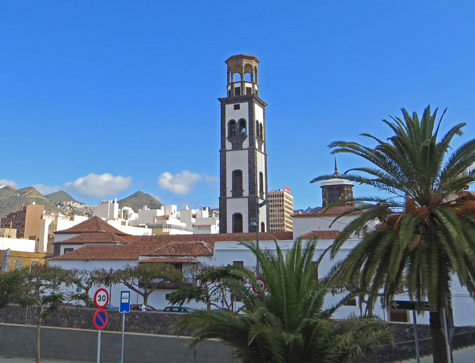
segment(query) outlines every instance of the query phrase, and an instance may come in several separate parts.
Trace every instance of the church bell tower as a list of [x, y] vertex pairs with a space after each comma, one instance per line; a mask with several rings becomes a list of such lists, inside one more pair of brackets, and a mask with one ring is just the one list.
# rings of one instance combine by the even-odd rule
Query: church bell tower
[[[259, 98], [258, 67], [259, 60], [255, 56], [242, 54], [232, 56], [225, 61], [227, 65], [227, 97], [219, 99], [221, 107], [220, 182], [220, 196], [219, 200], [220, 216], [220, 233], [254, 232], [258, 227], [261, 232], [267, 231], [268, 220], [267, 206], [263, 203], [267, 196], [267, 169], [265, 108], [267, 104]], [[252, 221], [254, 225], [259, 222], [257, 227], [249, 226]]]

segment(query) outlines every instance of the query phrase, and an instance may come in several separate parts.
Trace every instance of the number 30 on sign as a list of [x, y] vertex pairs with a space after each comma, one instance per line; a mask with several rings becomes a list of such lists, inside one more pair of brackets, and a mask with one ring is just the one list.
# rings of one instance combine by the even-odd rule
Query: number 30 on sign
[[106, 289], [102, 288], [97, 290], [94, 296], [94, 302], [96, 307], [100, 309], [102, 309], [106, 307], [108, 303], [109, 299], [109, 295]]

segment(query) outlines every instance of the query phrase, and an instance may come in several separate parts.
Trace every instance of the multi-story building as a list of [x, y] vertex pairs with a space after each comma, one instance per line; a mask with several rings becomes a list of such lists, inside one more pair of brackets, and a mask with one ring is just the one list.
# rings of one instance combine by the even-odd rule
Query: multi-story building
[[115, 198], [114, 201], [108, 200], [102, 201], [97, 207], [94, 213], [94, 216], [98, 216], [100, 218], [108, 220], [117, 220], [119, 217], [119, 205], [117, 201], [117, 198]]
[[268, 206], [269, 212], [269, 232], [277, 232], [281, 231], [285, 232], [289, 232], [293, 231], [293, 198], [288, 187], [284, 187], [284, 190], [278, 190], [270, 191], [267, 198], [269, 202]]
[[40, 234], [41, 222], [42, 216], [44, 212], [44, 205], [30, 204], [32, 205], [23, 206], [22, 210], [10, 213], [5, 217], [1, 219], [0, 224], [0, 228], [12, 228], [17, 230], [17, 237], [31, 239], [35, 240]]

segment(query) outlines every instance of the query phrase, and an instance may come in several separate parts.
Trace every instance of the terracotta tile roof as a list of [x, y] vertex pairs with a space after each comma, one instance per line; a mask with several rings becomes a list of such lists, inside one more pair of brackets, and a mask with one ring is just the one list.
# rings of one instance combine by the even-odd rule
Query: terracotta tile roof
[[311, 239], [315, 238], [321, 240], [334, 240], [340, 233], [340, 231], [330, 230], [322, 230], [318, 231], [312, 231], [305, 234], [300, 237], [305, 240], [307, 239]]
[[153, 251], [150, 252], [144, 255], [146, 256], [213, 256], [213, 248], [209, 244], [205, 242], [200, 241], [198, 242], [172, 242], [163, 246], [159, 247]]
[[199, 261], [193, 258], [149, 258], [147, 259], [143, 259], [139, 260], [139, 263], [199, 263]]
[[[329, 216], [338, 216], [353, 209], [354, 209], [354, 207], [344, 206], [337, 206], [339, 207], [327, 208], [321, 208], [315, 211], [308, 213], [301, 213], [295, 214], [294, 213], [293, 218], [305, 218], [318, 216], [322, 215]], [[350, 215], [361, 214], [364, 212], [358, 210], [354, 210], [356, 211], [350, 213]]]
[[92, 243], [96, 244], [96, 243], [119, 244], [128, 244], [129, 242], [124, 238], [114, 233], [107, 232], [105, 233], [83, 233], [75, 236], [69, 239], [62, 241], [57, 241], [53, 243], [60, 245], [64, 244], [87, 244]]
[[144, 245], [133, 245], [135, 246], [127, 245], [88, 245], [62, 255], [50, 258], [50, 260], [134, 260], [138, 260], [139, 256], [156, 248], [156, 246]]
[[[142, 244], [142, 243], [149, 244], [157, 243], [166, 244], [172, 242], [205, 242], [214, 247], [214, 242], [231, 241], [252, 241], [256, 239], [256, 233], [239, 233], [217, 234], [204, 234], [182, 235], [163, 235], [141, 236], [131, 243]], [[262, 232], [258, 234], [261, 241], [274, 240], [272, 239], [281, 240], [293, 240], [293, 232]]]
[[109, 232], [115, 233], [116, 235], [123, 236], [127, 236], [129, 235], [117, 229], [106, 222], [100, 218], [96, 216], [91, 218], [68, 229], [57, 231], [53, 233], [58, 234], [78, 234], [82, 233]]
[[[256, 236], [255, 233], [237, 233], [233, 234], [214, 234], [160, 236], [161, 235], [148, 236], [142, 236], [127, 244], [121, 245], [87, 245], [63, 255], [50, 258], [55, 260], [138, 260], [139, 256], [168, 256], [164, 258], [175, 258], [179, 256], [187, 257], [196, 256], [212, 256], [215, 242], [222, 241], [254, 241]], [[277, 240], [293, 240], [293, 232], [269, 232], [259, 234], [259, 239], [263, 241], [276, 239]]]

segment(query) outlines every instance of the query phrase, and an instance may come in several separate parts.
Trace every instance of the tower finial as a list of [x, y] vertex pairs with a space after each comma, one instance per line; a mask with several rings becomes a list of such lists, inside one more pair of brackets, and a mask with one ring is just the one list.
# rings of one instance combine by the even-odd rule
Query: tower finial
[[340, 175], [338, 171], [337, 162], [337, 160], [335, 156], [335, 171], [334, 176], [337, 177]]

